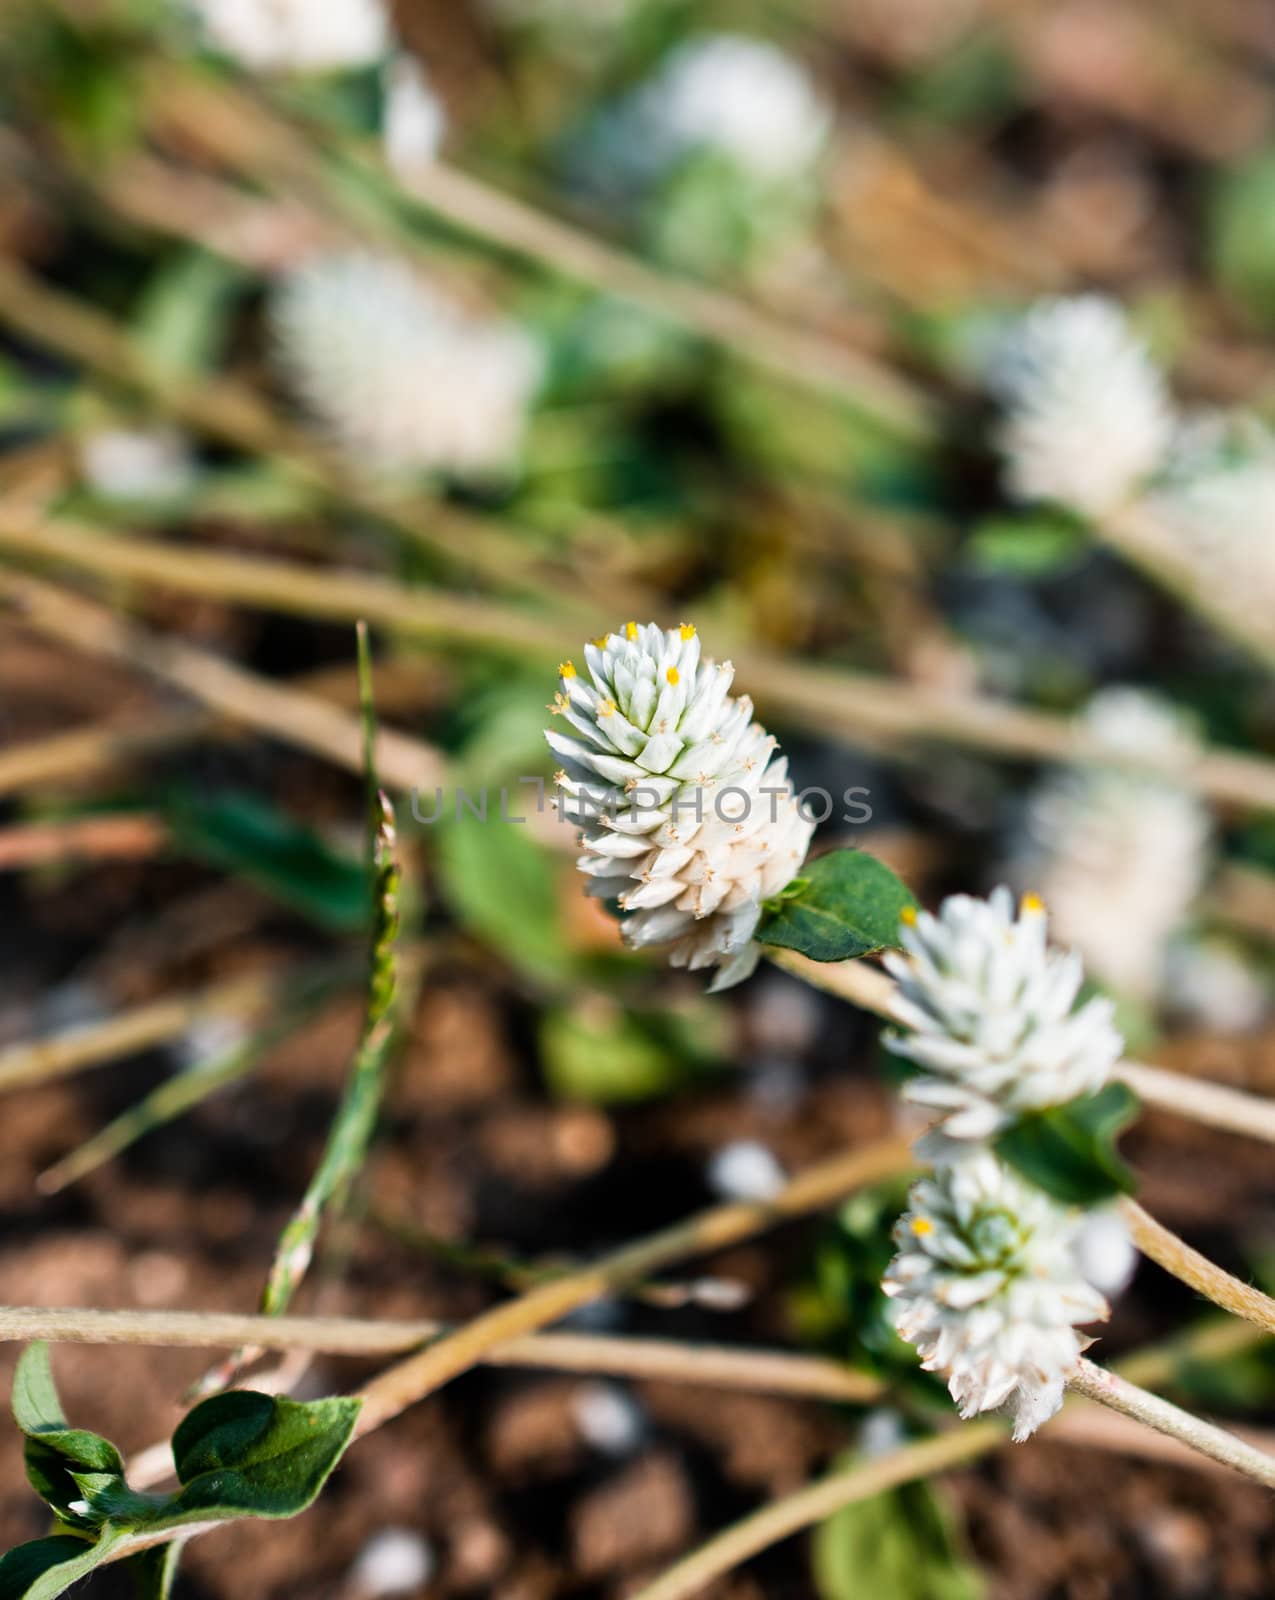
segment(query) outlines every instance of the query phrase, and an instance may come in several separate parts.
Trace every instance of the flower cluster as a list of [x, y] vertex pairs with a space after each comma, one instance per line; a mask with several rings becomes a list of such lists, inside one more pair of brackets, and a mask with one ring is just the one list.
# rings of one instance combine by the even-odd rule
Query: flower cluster
[[1060, 1104], [1103, 1088], [1122, 1050], [1110, 1000], [1099, 998], [1076, 1004], [1084, 976], [1080, 958], [1048, 947], [1043, 903], [1026, 896], [1016, 917], [1011, 893], [1002, 886], [987, 901], [959, 894], [945, 900], [937, 916], [921, 911], [901, 932], [904, 953], [886, 955], [886, 964], [899, 983], [894, 1013], [908, 1031], [887, 1036], [890, 1047], [923, 1069], [903, 1087], [904, 1098], [942, 1114], [941, 1131], [945, 1140], [979, 1141], [991, 1137], [1023, 1113]]
[[579, 867], [590, 878], [587, 893], [616, 902], [625, 915], [621, 930], [629, 947], [666, 946], [670, 964], [694, 969], [716, 966], [715, 990], [740, 981], [752, 971], [760, 952], [753, 939], [764, 903], [798, 874], [814, 827], [802, 814], [788, 779], [785, 759], [774, 756], [776, 741], [754, 720], [751, 700], [729, 695], [734, 668], [701, 657], [699, 638], [691, 625], [668, 629], [631, 622], [585, 646], [588, 682], [569, 661], [562, 665], [553, 709], [573, 732], [548, 731], [546, 739], [563, 764], [557, 778], [564, 814], [581, 825]]
[[380, 59], [389, 49], [391, 37], [390, 18], [382, 0], [326, 0], [319, 6], [311, 0], [192, 0], [198, 19], [211, 46], [254, 71], [322, 71], [368, 65]]
[[903, 1337], [917, 1346], [925, 1369], [948, 1373], [950, 1391], [964, 1417], [1007, 1406], [1013, 1414], [1015, 1440], [1024, 1440], [1061, 1407], [1065, 1379], [1089, 1341], [1075, 1333], [1075, 1326], [1105, 1319], [1109, 1312], [1104, 1296], [1082, 1279], [1074, 1255], [1082, 1221], [1005, 1167], [987, 1149], [977, 1148], [914, 1186], [908, 1208], [894, 1229], [899, 1252], [887, 1271], [883, 1287], [892, 1300], [896, 1327]]
[[[1211, 828], [1208, 813], [1196, 794], [1167, 778], [1089, 766], [1063, 769], [1045, 778], [1030, 798], [1013, 876], [1038, 887], [1048, 902], [1056, 934], [1079, 952], [1092, 972], [1116, 991], [1143, 1002], [1153, 1002], [1162, 986], [1170, 941], [1180, 930], [1203, 881], [1208, 861]], [[1196, 745], [1189, 730], [1171, 705], [1133, 688], [1111, 687], [1094, 696], [1083, 715], [1083, 729], [1114, 751], [1163, 759], [1186, 769], [1196, 757]]]
[[1275, 433], [1250, 413], [1182, 415], [1175, 410], [1163, 378], [1116, 302], [1091, 294], [1041, 302], [1010, 327], [984, 362], [987, 385], [1005, 409], [998, 435], [1009, 493], [1019, 501], [1054, 500], [1086, 516], [1105, 516], [1137, 500], [1154, 513], [1150, 533], [1166, 536], [1171, 552], [1187, 558], [1237, 605], [1275, 602]]
[[414, 274], [404, 262], [354, 252], [316, 258], [280, 282], [271, 305], [271, 320], [280, 362], [294, 389], [326, 426], [339, 446], [360, 464], [382, 471], [434, 470], [479, 479], [508, 469], [517, 459], [529, 406], [541, 372], [540, 354], [530, 336], [514, 324], [477, 318]]
[[708, 150], [723, 155], [760, 180], [777, 182], [797, 178], [811, 167], [827, 139], [832, 120], [829, 107], [800, 65], [767, 42], [742, 35], [718, 34], [690, 39], [676, 49], [654, 78], [640, 90], [636, 108], [638, 119], [649, 136], [649, 155], [660, 166], [670, 166], [695, 151]]
[[1160, 466], [1172, 437], [1174, 420], [1162, 377], [1129, 328], [1119, 307], [1100, 296], [1090, 295], [1044, 302], [1027, 314], [1009, 334], [990, 365], [989, 385], [1006, 409], [999, 436], [1010, 494], [1021, 500], [1056, 500], [1090, 516], [1107, 514], [1129, 499]]
[[986, 900], [957, 895], [945, 900], [937, 916], [921, 912], [904, 921], [901, 952], [885, 958], [899, 985], [893, 1013], [904, 1031], [888, 1038], [892, 1048], [922, 1069], [903, 1089], [906, 1099], [942, 1114], [917, 1151], [935, 1166], [934, 1176], [917, 1184], [895, 1235], [899, 1251], [883, 1282], [899, 1333], [918, 1347], [925, 1368], [944, 1372], [962, 1415], [1009, 1406], [1015, 1418], [1015, 1439], [1024, 1439], [1060, 1407], [1064, 1383], [1087, 1343], [1075, 1327], [1107, 1316], [1106, 1301], [1082, 1273], [1078, 1257], [1086, 1220], [1007, 1168], [985, 1143], [1022, 1115], [1093, 1093], [1106, 1083], [1123, 1047], [1107, 999], [1078, 1000], [1084, 974], [1079, 957], [1049, 948], [1043, 903], [1029, 895], [1017, 912], [1008, 889], [1001, 887]]

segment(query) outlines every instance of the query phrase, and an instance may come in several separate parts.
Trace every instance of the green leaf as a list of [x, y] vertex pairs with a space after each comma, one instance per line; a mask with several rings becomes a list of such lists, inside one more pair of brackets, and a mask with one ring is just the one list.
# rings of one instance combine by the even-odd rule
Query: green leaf
[[857, 957], [898, 945], [900, 921], [905, 909], [916, 906], [913, 896], [900, 879], [880, 861], [858, 850], [842, 849], [823, 856], [805, 867], [796, 893], [782, 892], [755, 935], [762, 942], [790, 948], [819, 961], [834, 961]]
[[955, 1512], [943, 1495], [942, 1485], [915, 1482], [840, 1508], [815, 1529], [812, 1554], [816, 1590], [822, 1600], [977, 1600], [986, 1591], [981, 1574], [964, 1556]]
[[215, 1396], [197, 1406], [178, 1426], [171, 1445], [182, 1490], [159, 1515], [159, 1524], [247, 1515], [273, 1519], [292, 1517], [312, 1504], [349, 1443], [361, 1402], [351, 1398], [336, 1398], [304, 1403], [239, 1389]]
[[1090, 1206], [1119, 1193], [1132, 1192], [1136, 1185], [1134, 1175], [1116, 1152], [1115, 1138], [1138, 1115], [1139, 1101], [1125, 1084], [1113, 1082], [1097, 1093], [1024, 1117], [998, 1137], [994, 1147], [1003, 1159], [1052, 1196], [1068, 1204]]
[[191, 248], [165, 260], [148, 282], [135, 318], [134, 335], [139, 350], [153, 365], [175, 374], [196, 374], [210, 370], [217, 362], [244, 272], [235, 264], [198, 248]]
[[634, 1103], [668, 1094], [707, 1071], [726, 1053], [727, 1042], [720, 1030], [714, 1038], [714, 1024], [720, 1017], [719, 1009], [705, 1004], [689, 1016], [672, 1010], [630, 1011], [601, 996], [590, 996], [576, 1004], [545, 1010], [538, 1029], [542, 1068], [550, 1091], [558, 1098], [602, 1105]]
[[1275, 327], [1275, 148], [1267, 147], [1222, 175], [1213, 192], [1207, 215], [1207, 247], [1212, 271], [1225, 290], [1259, 325]]
[[[471, 816], [438, 824], [438, 864], [446, 897], [461, 924], [519, 968], [540, 979], [561, 980], [573, 965], [562, 931], [554, 868], [546, 852], [527, 837], [527, 826], [501, 820], [498, 799], [492, 795], [486, 820]], [[516, 796], [511, 795], [509, 811], [517, 816]]]
[[1001, 516], [985, 519], [973, 529], [964, 552], [967, 563], [981, 572], [1001, 574], [1029, 580], [1049, 577], [1075, 566], [1091, 550], [1091, 542], [1082, 524], [1065, 512], [1043, 508], [1020, 516]]
[[326, 926], [349, 932], [367, 927], [371, 891], [368, 871], [357, 858], [336, 851], [321, 837], [253, 793], [231, 791], [208, 797], [189, 792], [178, 793], [168, 804], [167, 818], [176, 841], [194, 856], [243, 877], [277, 899]]
[[105, 1561], [126, 1536], [120, 1532], [105, 1529], [94, 1544], [86, 1544], [82, 1538], [59, 1534], [26, 1543], [11, 1550], [0, 1560], [0, 1600], [53, 1600]]
[[28, 1347], [20, 1357], [13, 1382], [12, 1407], [16, 1422], [26, 1437], [25, 1462], [27, 1477], [33, 1489], [61, 1520], [79, 1529], [94, 1530], [105, 1518], [99, 1510], [71, 1510], [84, 1501], [92, 1506], [96, 1492], [110, 1482], [123, 1483], [124, 1463], [118, 1451], [109, 1441], [92, 1432], [68, 1427], [63, 1416], [51, 1370], [48, 1345], [41, 1341]]
[[126, 1566], [137, 1592], [138, 1600], [170, 1600], [172, 1589], [180, 1562], [183, 1546], [181, 1541], [175, 1540], [166, 1544], [143, 1551], [127, 1559]]

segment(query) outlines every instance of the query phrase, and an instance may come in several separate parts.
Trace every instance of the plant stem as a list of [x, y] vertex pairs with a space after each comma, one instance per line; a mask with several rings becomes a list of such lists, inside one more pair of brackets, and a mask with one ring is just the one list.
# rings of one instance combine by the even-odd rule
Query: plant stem
[[1007, 1429], [998, 1420], [965, 1424], [948, 1432], [832, 1474], [736, 1522], [668, 1569], [653, 1583], [639, 1590], [632, 1600], [684, 1600], [775, 1543], [821, 1521], [846, 1506], [973, 1459], [1008, 1440]]
[[[567, 1371], [676, 1382], [863, 1404], [880, 1398], [885, 1386], [871, 1374], [857, 1372], [832, 1359], [763, 1349], [578, 1333], [547, 1333], [518, 1338], [485, 1354], [483, 1365]], [[437, 1320], [404, 1321], [284, 1316], [242, 1316], [216, 1313], [13, 1307], [0, 1307], [0, 1341], [27, 1340], [203, 1349], [255, 1345], [261, 1348], [349, 1356], [387, 1355], [411, 1350], [450, 1331]]]
[[1211, 1424], [1148, 1392], [1115, 1372], [1102, 1368], [1082, 1356], [1077, 1371], [1067, 1380], [1070, 1389], [1174, 1438], [1203, 1454], [1268, 1487], [1275, 1488], [1275, 1457], [1228, 1432]]
[[[0, 548], [37, 563], [55, 562], [82, 573], [294, 615], [353, 623], [360, 618], [393, 634], [491, 651], [551, 667], [579, 620], [554, 610], [529, 611], [481, 597], [403, 588], [372, 573], [318, 570], [294, 563], [163, 544], [113, 533], [105, 539], [92, 527], [39, 515], [23, 507], [0, 503]], [[1217, 747], [1202, 749], [1189, 767], [1178, 766], [1176, 759], [1111, 748], [1064, 718], [976, 696], [941, 694], [891, 679], [798, 663], [752, 648], [732, 651], [740, 683], [768, 709], [796, 723], [849, 739], [932, 740], [1014, 759], [1049, 760], [1160, 775], [1194, 788], [1220, 804], [1275, 811], [1275, 762]]]
[[[777, 1542], [819, 1522], [841, 1508], [906, 1483], [968, 1461], [1007, 1441], [1005, 1427], [1000, 1421], [983, 1421], [962, 1426], [873, 1460], [852, 1465], [746, 1517], [708, 1541], [637, 1593], [633, 1600], [684, 1600]], [[1082, 1358], [1068, 1385], [1076, 1393], [1144, 1423], [1197, 1452], [1269, 1487], [1275, 1487], [1275, 1457], [1151, 1394], [1129, 1381]]]
[[[1123, 1060], [1114, 1068], [1114, 1075], [1129, 1085], [1146, 1103], [1207, 1126], [1275, 1144], [1275, 1100], [1141, 1062]], [[767, 947], [767, 954], [776, 965], [822, 990], [879, 1015], [886, 1020], [894, 1020], [893, 1002], [897, 984], [885, 972], [862, 961], [821, 963], [779, 947]]]
[[912, 1157], [905, 1141], [889, 1139], [835, 1157], [796, 1176], [766, 1204], [738, 1203], [715, 1207], [603, 1257], [596, 1263], [536, 1288], [475, 1318], [437, 1344], [378, 1375], [360, 1392], [364, 1402], [357, 1430], [360, 1435], [371, 1431], [434, 1391], [513, 1338], [535, 1331], [594, 1299], [648, 1277], [676, 1261], [726, 1247], [778, 1223], [824, 1207], [865, 1186], [909, 1170]]
[[44, 1039], [14, 1045], [0, 1052], [0, 1092], [42, 1084], [118, 1057], [172, 1041], [188, 1031], [195, 1024], [209, 1018], [258, 1016], [281, 996], [286, 981], [277, 976], [260, 974], [139, 1005], [99, 1022], [77, 1024]]
[[1149, 1214], [1133, 1198], [1125, 1197], [1120, 1202], [1120, 1209], [1138, 1249], [1172, 1275], [1191, 1286], [1221, 1308], [1275, 1335], [1275, 1299], [1230, 1274], [1193, 1248]]

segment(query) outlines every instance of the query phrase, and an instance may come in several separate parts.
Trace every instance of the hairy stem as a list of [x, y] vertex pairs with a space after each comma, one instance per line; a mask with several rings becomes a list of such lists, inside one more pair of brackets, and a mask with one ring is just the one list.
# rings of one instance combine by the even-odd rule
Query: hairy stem
[[594, 1264], [533, 1289], [513, 1301], [482, 1314], [435, 1345], [378, 1375], [360, 1392], [364, 1401], [357, 1432], [365, 1434], [430, 1394], [484, 1358], [492, 1350], [559, 1319], [592, 1300], [646, 1278], [674, 1262], [732, 1245], [778, 1223], [825, 1207], [857, 1189], [909, 1170], [912, 1155], [903, 1140], [885, 1140], [831, 1159], [799, 1174], [767, 1204], [738, 1203], [715, 1207], [606, 1256]]
[[1221, 1308], [1260, 1327], [1269, 1333], [1275, 1333], [1275, 1299], [1230, 1274], [1193, 1248], [1148, 1213], [1133, 1199], [1126, 1197], [1120, 1201], [1120, 1208], [1137, 1248], [1168, 1272], [1189, 1285]]
[[[1129, 1085], [1148, 1104], [1207, 1126], [1275, 1143], [1275, 1101], [1142, 1062], [1121, 1061], [1114, 1070], [1115, 1076]], [[888, 1021], [894, 1018], [895, 981], [884, 972], [861, 961], [820, 963], [791, 951], [770, 947], [766, 952], [775, 964], [819, 988], [872, 1012]]]

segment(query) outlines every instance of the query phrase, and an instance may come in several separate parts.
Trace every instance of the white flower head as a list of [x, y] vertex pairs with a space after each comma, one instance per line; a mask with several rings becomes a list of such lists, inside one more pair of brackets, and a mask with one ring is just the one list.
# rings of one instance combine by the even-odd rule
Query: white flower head
[[564, 765], [557, 778], [563, 814], [582, 824], [580, 868], [590, 879], [586, 893], [617, 901], [625, 914], [622, 933], [629, 946], [667, 945], [670, 964], [696, 969], [716, 965], [715, 990], [743, 980], [760, 955], [752, 939], [765, 901], [794, 879], [806, 855], [814, 825], [800, 811], [787, 776], [786, 761], [773, 755], [776, 742], [754, 719], [751, 700], [729, 696], [734, 668], [701, 658], [697, 631], [688, 624], [666, 630], [631, 622], [585, 646], [588, 683], [568, 660], [560, 669], [559, 690], [551, 710], [564, 718], [574, 735], [549, 731], [545, 737]]
[[390, 17], [383, 0], [190, 0], [211, 46], [254, 71], [318, 72], [369, 65], [383, 56], [391, 45]]
[[1275, 605], [1275, 434], [1257, 417], [1246, 412], [1232, 415], [1210, 413], [1186, 418], [1179, 429], [1164, 479], [1153, 501], [1158, 518], [1183, 554], [1197, 567], [1205, 581], [1227, 592], [1247, 607]]
[[387, 161], [394, 172], [405, 175], [431, 163], [439, 153], [447, 126], [447, 115], [442, 103], [431, 86], [424, 68], [410, 55], [398, 54], [386, 64], [383, 74], [383, 142]]
[[189, 440], [176, 429], [161, 427], [113, 428], [95, 430], [82, 440], [79, 450], [81, 472], [87, 485], [105, 499], [141, 502], [174, 499], [188, 492], [194, 486], [196, 470]]
[[942, 1373], [963, 1417], [1004, 1407], [1013, 1412], [1015, 1441], [1023, 1441], [1061, 1407], [1065, 1383], [1090, 1340], [1077, 1334], [1075, 1326], [1105, 1319], [1109, 1313], [1105, 1298], [1081, 1277], [1074, 1252], [1079, 1217], [1004, 1166], [987, 1149], [977, 1148], [915, 1185], [893, 1235], [899, 1250], [887, 1271], [882, 1288], [892, 1300], [892, 1320], [901, 1337], [918, 1347], [924, 1369]]
[[990, 386], [1007, 410], [998, 435], [1010, 492], [1017, 500], [1056, 500], [1090, 516], [1109, 513], [1126, 501], [1161, 464], [1172, 436], [1173, 418], [1163, 379], [1116, 304], [1095, 294], [1042, 302], [1017, 323], [998, 351], [988, 374]]
[[462, 477], [481, 477], [507, 470], [517, 459], [529, 407], [541, 373], [541, 354], [528, 333], [512, 323], [476, 317], [417, 276], [404, 262], [355, 252], [317, 258], [283, 280], [271, 303], [271, 320], [280, 362], [293, 387], [349, 456], [363, 466], [382, 471], [438, 470]]
[[[1024, 833], [1012, 874], [1018, 883], [1035, 886], [1049, 905], [1056, 938], [1077, 950], [1094, 976], [1120, 993], [1145, 1002], [1153, 1001], [1162, 986], [1168, 942], [1182, 927], [1207, 871], [1211, 825], [1208, 811], [1194, 792], [1160, 776], [1090, 766], [1061, 769], [1044, 778], [1028, 800]], [[1084, 712], [1083, 727], [1116, 752], [1162, 757], [1188, 768], [1199, 753], [1188, 725], [1171, 705], [1139, 689], [1115, 686], [1098, 692]]]
[[654, 78], [639, 91], [636, 103], [638, 118], [651, 142], [650, 160], [656, 168], [670, 166], [696, 150], [718, 151], [761, 180], [778, 181], [799, 177], [815, 163], [833, 123], [830, 108], [802, 65], [760, 38], [725, 33], [688, 39], [673, 52]]
[[901, 1090], [905, 1099], [942, 1114], [940, 1130], [921, 1146], [924, 1154], [937, 1155], [957, 1142], [986, 1140], [1025, 1113], [1060, 1104], [1103, 1088], [1122, 1049], [1111, 1002], [1102, 997], [1076, 1004], [1084, 975], [1080, 958], [1048, 947], [1045, 906], [1029, 895], [1017, 915], [1009, 889], [1000, 886], [985, 900], [963, 895], [947, 897], [937, 916], [921, 911], [900, 930], [903, 951], [887, 954], [885, 964], [899, 983], [892, 1013], [906, 1031], [888, 1035], [890, 1047], [923, 1069]]

